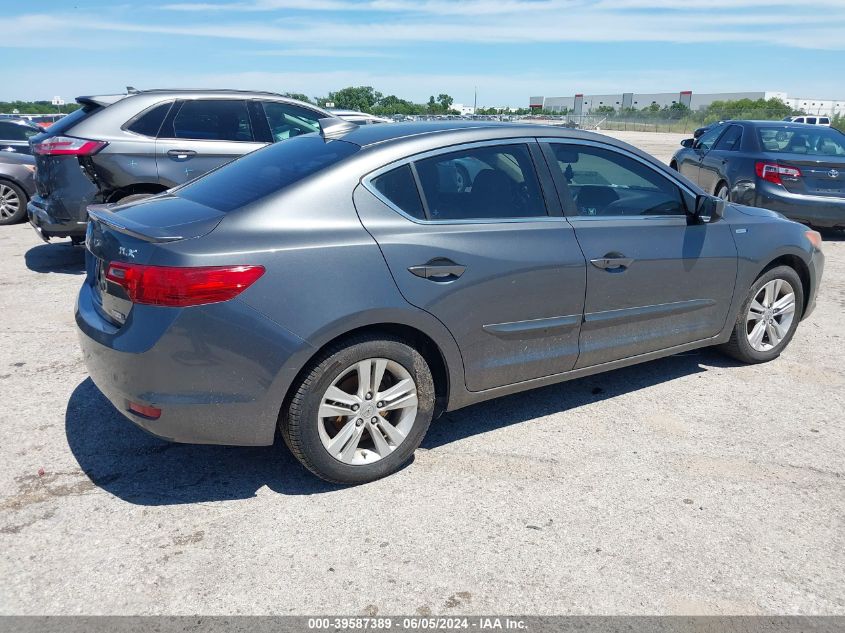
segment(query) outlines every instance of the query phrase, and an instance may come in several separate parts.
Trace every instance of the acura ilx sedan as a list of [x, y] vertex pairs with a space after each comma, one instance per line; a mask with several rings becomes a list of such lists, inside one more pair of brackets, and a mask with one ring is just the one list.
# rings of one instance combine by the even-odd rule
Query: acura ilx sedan
[[255, 152], [186, 185], [129, 205], [91, 208], [87, 236], [87, 274], [75, 311], [87, 368], [96, 384], [122, 414], [153, 434], [177, 442], [270, 445], [278, 431], [295, 456], [317, 476], [339, 483], [365, 483], [398, 470], [419, 446], [434, 415], [488, 399], [707, 346], [716, 346], [743, 362], [758, 363], [777, 358], [814, 305], [824, 263], [819, 234], [770, 211], [733, 204], [707, 194], [689, 180], [631, 146], [594, 133], [533, 126], [449, 122], [361, 126], [323, 118], [320, 130]]

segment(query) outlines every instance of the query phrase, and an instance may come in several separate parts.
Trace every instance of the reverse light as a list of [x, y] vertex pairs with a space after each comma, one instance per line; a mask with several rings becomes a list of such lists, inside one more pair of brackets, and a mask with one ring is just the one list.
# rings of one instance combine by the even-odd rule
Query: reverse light
[[132, 303], [140, 304], [175, 307], [186, 307], [228, 301], [245, 290], [264, 274], [265, 270], [263, 266], [245, 266], [169, 267], [144, 265], [131, 263], [114, 262], [108, 265], [106, 279], [124, 288]]
[[107, 145], [106, 142], [94, 140], [61, 136], [54, 136], [43, 141], [32, 145], [32, 150], [34, 154], [41, 155], [64, 155], [87, 156], [95, 154]]
[[161, 409], [155, 407], [133, 402], [129, 402], [127, 407], [129, 411], [146, 418], [154, 420], [160, 418], [162, 411]]
[[821, 251], [822, 242], [823, 242], [821, 234], [819, 232], [812, 230], [805, 231], [805, 235], [814, 248]]
[[798, 168], [785, 166], [773, 163], [757, 162], [755, 168], [757, 176], [769, 182], [782, 185], [782, 177], [793, 178], [799, 178], [802, 176], [801, 172]]

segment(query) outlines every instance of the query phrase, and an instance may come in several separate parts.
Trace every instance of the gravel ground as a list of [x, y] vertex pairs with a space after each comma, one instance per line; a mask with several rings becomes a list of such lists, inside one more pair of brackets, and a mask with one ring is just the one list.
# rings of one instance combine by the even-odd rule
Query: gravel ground
[[[64, 243], [43, 245], [27, 225], [0, 228], [0, 389], [5, 405], [0, 413], [0, 604], [1, 614], [237, 614], [241, 613], [450, 614], [845, 614], [844, 450], [845, 348], [842, 329], [845, 300], [845, 241], [826, 243], [827, 267], [816, 312], [801, 325], [787, 353], [768, 365], [740, 366], [707, 349], [474, 406], [438, 419], [411, 465], [392, 477], [369, 485], [345, 489], [323, 484], [298, 466], [283, 447], [253, 449], [172, 445], [143, 434], [113, 409], [88, 380], [78, 349], [72, 312], [75, 293], [82, 279], [82, 252]], [[614, 133], [667, 160], [680, 135]]]

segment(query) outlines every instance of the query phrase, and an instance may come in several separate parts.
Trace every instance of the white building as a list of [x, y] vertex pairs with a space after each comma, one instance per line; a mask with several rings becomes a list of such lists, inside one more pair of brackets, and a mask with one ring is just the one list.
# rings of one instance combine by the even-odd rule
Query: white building
[[836, 114], [845, 114], [845, 100], [830, 100], [788, 97], [786, 92], [695, 93], [690, 90], [673, 93], [626, 93], [595, 95], [577, 94], [570, 97], [556, 97], [534, 96], [529, 98], [529, 108], [534, 109], [543, 109], [555, 112], [565, 111], [575, 114], [587, 114], [602, 107], [611, 107], [617, 110], [625, 108], [643, 109], [655, 105], [661, 108], [681, 103], [693, 110], [705, 108], [715, 101], [733, 101], [743, 99], [755, 100], [777, 98], [794, 109], [803, 110], [809, 114], [820, 114], [832, 116]]

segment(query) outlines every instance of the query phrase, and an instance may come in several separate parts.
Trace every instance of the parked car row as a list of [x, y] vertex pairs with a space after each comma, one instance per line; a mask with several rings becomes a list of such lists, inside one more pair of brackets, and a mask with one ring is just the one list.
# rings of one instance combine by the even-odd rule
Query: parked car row
[[682, 148], [672, 157], [671, 166], [709, 192], [723, 199], [746, 205], [770, 209], [816, 228], [845, 229], [845, 134], [827, 126], [791, 122], [753, 121], [727, 121], [709, 126], [698, 138], [682, 141]]

